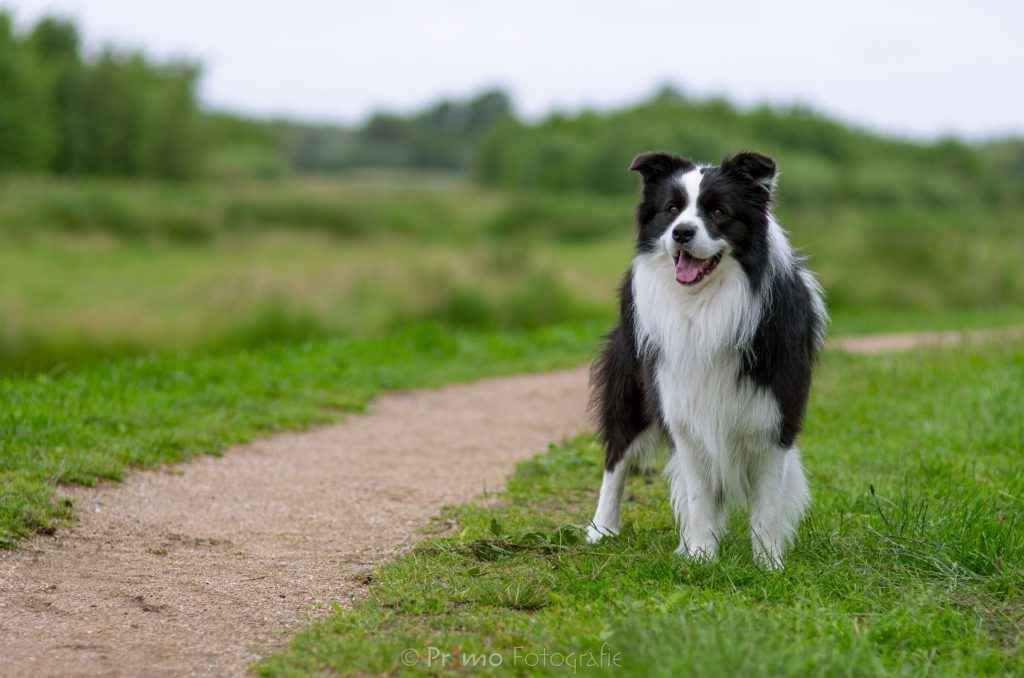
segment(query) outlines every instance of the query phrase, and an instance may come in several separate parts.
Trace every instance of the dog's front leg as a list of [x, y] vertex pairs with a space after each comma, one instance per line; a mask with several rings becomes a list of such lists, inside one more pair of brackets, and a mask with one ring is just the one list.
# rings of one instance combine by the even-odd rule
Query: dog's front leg
[[809, 501], [807, 484], [796, 448], [784, 449], [775, 448], [766, 451], [750, 474], [751, 494], [750, 502], [751, 516], [751, 535], [754, 559], [769, 569], [781, 568], [785, 549], [795, 536], [797, 525]]
[[673, 433], [674, 451], [668, 463], [667, 469], [671, 483], [671, 497], [681, 537], [681, 542], [676, 552], [696, 559], [712, 559], [717, 557], [725, 517], [724, 499], [720, 490], [714, 485], [705, 453], [696, 445], [687, 440], [685, 436]]
[[621, 503], [627, 476], [629, 464], [628, 460], [623, 458], [611, 469], [605, 470], [600, 491], [597, 508], [594, 516], [586, 531], [586, 541], [591, 544], [598, 543], [603, 537], [617, 535], [620, 528]]
[[647, 458], [663, 447], [665, 443], [661, 428], [657, 426], [650, 426], [635, 437], [621, 456], [611, 455], [615, 462], [606, 466], [601, 486], [597, 508], [594, 516], [586, 531], [586, 543], [596, 543], [606, 536], [613, 536], [619, 534], [622, 498], [630, 466], [635, 460]]

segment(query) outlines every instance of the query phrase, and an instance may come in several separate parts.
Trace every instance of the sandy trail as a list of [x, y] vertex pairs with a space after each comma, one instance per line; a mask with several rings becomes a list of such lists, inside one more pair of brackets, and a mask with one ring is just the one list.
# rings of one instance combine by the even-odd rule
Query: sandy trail
[[[516, 462], [543, 450], [547, 444], [586, 430], [586, 369], [492, 379], [438, 389], [386, 394], [373, 402], [367, 415], [351, 416], [341, 423], [301, 433], [285, 433], [230, 450], [222, 457], [203, 457], [176, 467], [133, 473], [124, 483], [64, 490], [75, 497], [79, 523], [53, 537], [34, 537], [14, 551], [0, 552], [0, 676], [124, 676], [240, 675], [249, 663], [281, 647], [289, 634], [323, 612], [325, 602], [347, 604], [366, 593], [362, 576], [370, 566], [409, 547], [442, 505], [470, 500], [485, 490], [499, 490]], [[889, 335], [835, 340], [831, 346], [860, 353], [1024, 337], [1024, 328], [984, 332]]]
[[348, 603], [366, 591], [359, 578], [369, 567], [410, 544], [444, 504], [468, 501], [486, 490], [499, 490], [515, 462], [544, 450], [549, 443], [586, 430], [584, 369], [489, 380], [439, 389], [388, 394], [372, 402], [368, 415], [303, 433], [286, 433], [164, 470], [133, 473], [123, 484], [73, 491], [80, 520], [74, 529], [52, 538], [34, 538], [15, 551], [0, 554], [0, 674], [8, 676], [77, 675], [241, 675], [248, 664], [284, 643], [287, 632], [318, 615], [317, 603]]
[[934, 332], [918, 332], [879, 334], [836, 338], [830, 341], [830, 346], [852, 353], [863, 354], [876, 354], [888, 352], [912, 350], [921, 348], [954, 346], [962, 344], [973, 344], [996, 341], [1011, 341], [1024, 338], [1024, 326], [999, 329], [984, 329], [965, 331], [957, 330]]

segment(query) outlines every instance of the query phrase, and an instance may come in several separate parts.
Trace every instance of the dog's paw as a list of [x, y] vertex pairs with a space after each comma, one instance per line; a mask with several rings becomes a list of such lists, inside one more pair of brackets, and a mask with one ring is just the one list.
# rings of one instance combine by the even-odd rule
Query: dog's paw
[[696, 540], [684, 541], [677, 547], [675, 553], [695, 561], [711, 561], [717, 558], [718, 554], [718, 542], [715, 540], [700, 542]]
[[783, 559], [786, 543], [784, 536], [765, 530], [751, 529], [751, 541], [754, 561], [760, 567], [766, 570], [779, 570], [783, 568]]
[[760, 567], [766, 570], [773, 571], [783, 569], [783, 554], [781, 549], [775, 548], [767, 548], [761, 544], [755, 541], [753, 548], [753, 555], [755, 563]]
[[605, 536], [616, 536], [619, 530], [606, 527], [598, 527], [595, 523], [591, 522], [589, 526], [587, 527], [585, 541], [589, 544], [598, 544]]
[[755, 563], [761, 568], [768, 571], [779, 571], [783, 569], [784, 565], [781, 557], [769, 555], [770, 554], [759, 554], [755, 553], [754, 558]]

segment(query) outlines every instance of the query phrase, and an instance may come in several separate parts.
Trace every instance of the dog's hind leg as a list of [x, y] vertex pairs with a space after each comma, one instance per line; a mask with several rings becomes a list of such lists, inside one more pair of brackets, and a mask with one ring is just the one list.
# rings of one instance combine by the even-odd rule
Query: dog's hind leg
[[797, 526], [810, 500], [807, 482], [801, 465], [799, 451], [794, 447], [787, 449], [777, 448], [766, 452], [757, 468], [751, 475], [751, 534], [754, 557], [761, 564], [771, 569], [781, 568], [785, 549], [795, 536]]
[[608, 336], [608, 340], [593, 368], [591, 377], [592, 405], [596, 413], [600, 436], [606, 450], [605, 471], [596, 512], [587, 530], [587, 542], [596, 543], [604, 536], [617, 534], [620, 527], [621, 500], [631, 459], [649, 449], [660, 435], [660, 426], [652, 426], [642, 365], [638, 359], [631, 331], [626, 331], [617, 325]]

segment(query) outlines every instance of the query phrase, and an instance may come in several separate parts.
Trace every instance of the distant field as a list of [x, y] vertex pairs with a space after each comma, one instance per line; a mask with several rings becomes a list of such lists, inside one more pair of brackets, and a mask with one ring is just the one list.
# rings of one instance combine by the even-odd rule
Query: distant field
[[[473, 187], [450, 175], [390, 174], [353, 179], [203, 184], [8, 179], [0, 184], [0, 371], [13, 374], [86, 364], [99, 358], [181, 350], [219, 350], [331, 336], [367, 336], [427, 320], [455, 327], [538, 327], [555, 322], [613, 319], [613, 292], [630, 257], [632, 197], [508, 192]], [[826, 286], [836, 332], [1010, 324], [1024, 320], [1024, 268], [1018, 264], [1024, 244], [1024, 215], [1003, 210], [838, 205], [834, 211], [787, 204], [784, 177], [778, 213]]]
[[[271, 342], [295, 342], [331, 336], [365, 337], [426, 320], [462, 327], [537, 327], [561, 321], [599, 317], [604, 313], [598, 294], [569, 292], [568, 284], [538, 257], [523, 252], [523, 257], [504, 260], [504, 254], [483, 244], [460, 248], [390, 236], [351, 244], [317, 234], [284, 234], [277, 232], [214, 246], [190, 247], [146, 243], [84, 244], [51, 243], [26, 245], [0, 251], [0, 311], [5, 321], [0, 336], [3, 352], [0, 364], [8, 373], [86, 364], [100, 357], [191, 349], [214, 350], [245, 348]], [[582, 272], [571, 280], [587, 285], [589, 278]]]

